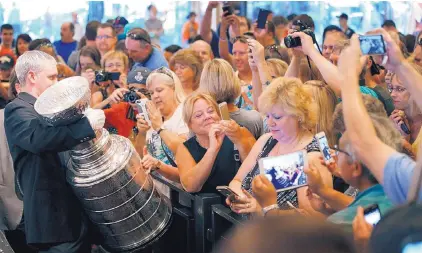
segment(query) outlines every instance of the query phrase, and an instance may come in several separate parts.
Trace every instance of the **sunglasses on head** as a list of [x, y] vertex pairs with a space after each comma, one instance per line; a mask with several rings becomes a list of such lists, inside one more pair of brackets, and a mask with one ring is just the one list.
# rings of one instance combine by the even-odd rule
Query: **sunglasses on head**
[[134, 33], [128, 33], [127, 36], [128, 37], [134, 40], [141, 40], [147, 42], [148, 44], [152, 44], [151, 43], [150, 39], [145, 36], [144, 34]]
[[169, 70], [169, 69], [165, 67], [161, 67], [157, 69], [151, 72], [153, 73], [157, 73], [164, 74], [171, 78], [173, 81], [173, 76], [171, 70]]

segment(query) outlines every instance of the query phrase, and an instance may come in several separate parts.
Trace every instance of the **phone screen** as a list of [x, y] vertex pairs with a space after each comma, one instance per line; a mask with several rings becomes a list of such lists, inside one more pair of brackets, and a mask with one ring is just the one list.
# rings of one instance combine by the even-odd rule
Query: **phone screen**
[[363, 36], [359, 36], [360, 43], [360, 47], [363, 55], [382, 55], [386, 54], [386, 50], [384, 40], [382, 36], [383, 35], [361, 35]]
[[261, 174], [265, 175], [268, 179], [274, 186], [278, 192], [297, 188], [307, 185], [307, 179], [306, 175], [303, 170], [305, 166], [307, 166], [306, 151], [298, 151], [293, 153], [277, 156], [263, 158], [259, 160], [259, 166]]
[[422, 242], [412, 242], [414, 243], [409, 243], [403, 247], [402, 253], [418, 253], [422, 252]]
[[233, 14], [233, 8], [231, 6], [227, 5], [226, 5], [222, 7], [223, 11], [224, 12], [225, 12], [224, 16], [228, 16]]
[[379, 208], [374, 208], [376, 209], [373, 209], [369, 212], [366, 213], [366, 210], [364, 215], [366, 222], [367, 222], [372, 225], [376, 225], [380, 220], [381, 218], [381, 214]]
[[332, 160], [332, 155], [331, 157], [330, 149], [327, 138], [326, 139], [325, 133], [321, 132], [322, 133], [317, 134], [318, 141], [322, 155], [323, 155], [325, 161], [327, 161], [327, 162]]
[[257, 28], [261, 29], [265, 29], [265, 27], [267, 20], [268, 16], [271, 12], [267, 10], [261, 9], [259, 11], [257, 22]]
[[230, 115], [228, 110], [227, 103], [225, 102], [219, 104], [219, 108], [222, 120], [230, 120]]

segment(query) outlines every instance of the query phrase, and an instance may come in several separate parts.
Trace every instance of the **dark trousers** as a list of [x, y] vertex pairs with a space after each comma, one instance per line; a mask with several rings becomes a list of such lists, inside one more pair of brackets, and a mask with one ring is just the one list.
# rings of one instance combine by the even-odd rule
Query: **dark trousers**
[[36, 249], [28, 245], [26, 241], [26, 238], [24, 230], [24, 218], [23, 216], [20, 223], [15, 230], [12, 230], [4, 231], [4, 233], [10, 245], [14, 251], [14, 252], [21, 253], [34, 253], [38, 252]]
[[39, 253], [87, 253], [91, 252], [91, 241], [89, 236], [88, 235], [88, 226], [87, 224], [84, 220], [83, 223], [81, 227], [81, 231], [79, 237], [76, 241], [53, 244], [41, 244], [37, 245], [38, 250], [39, 248]]

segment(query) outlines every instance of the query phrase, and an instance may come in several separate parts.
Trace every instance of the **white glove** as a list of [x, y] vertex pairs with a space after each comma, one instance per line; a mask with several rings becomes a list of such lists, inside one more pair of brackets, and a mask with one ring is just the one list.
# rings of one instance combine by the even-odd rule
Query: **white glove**
[[105, 115], [102, 109], [94, 109], [90, 108], [86, 110], [85, 115], [89, 121], [90, 124], [93, 130], [98, 130], [102, 129], [105, 123]]

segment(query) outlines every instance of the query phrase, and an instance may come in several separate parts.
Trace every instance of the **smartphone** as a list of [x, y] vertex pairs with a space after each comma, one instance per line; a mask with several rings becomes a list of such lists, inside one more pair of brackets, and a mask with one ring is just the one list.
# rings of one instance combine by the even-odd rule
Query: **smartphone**
[[224, 15], [224, 17], [231, 15], [234, 13], [232, 6], [228, 5], [230, 4], [226, 2], [224, 2], [224, 6], [222, 7]]
[[400, 125], [400, 127], [405, 134], [409, 135], [411, 133], [408, 127], [405, 123], [404, 123]]
[[324, 132], [321, 132], [316, 134], [316, 137], [319, 145], [320, 151], [324, 159], [327, 164], [333, 162], [334, 162], [334, 160], [331, 155], [329, 146], [328, 141]]
[[358, 37], [360, 41], [360, 47], [363, 55], [385, 55], [386, 53], [386, 48], [384, 40], [382, 36], [383, 35], [362, 35]]
[[291, 208], [295, 210], [297, 210], [297, 209], [290, 201], [286, 201], [287, 205]]
[[410, 235], [403, 240], [402, 247], [402, 253], [418, 253], [422, 252], [422, 234], [414, 234]]
[[260, 9], [258, 15], [257, 24], [257, 28], [261, 29], [265, 29], [265, 27], [267, 20], [268, 16], [271, 12], [271, 11], [263, 9]]
[[289, 154], [278, 156], [268, 157], [259, 159], [258, 162], [261, 174], [265, 175], [268, 179], [274, 186], [277, 192], [279, 192], [299, 188], [307, 185], [307, 179], [306, 175], [303, 170], [307, 165], [307, 153], [305, 150], [294, 152]]
[[147, 108], [147, 103], [149, 100], [145, 98], [144, 99], [140, 99], [135, 101], [136, 106], [138, 110], [138, 114], [141, 114], [143, 117], [146, 122], [147, 120], [148, 125], [151, 126], [151, 122], [148, 115]]
[[223, 102], [219, 104], [219, 108], [222, 120], [230, 120], [230, 115], [228, 110], [227, 103], [225, 102]]
[[376, 204], [374, 204], [370, 206], [366, 208], [365, 207], [364, 213], [365, 221], [374, 226], [375, 225], [380, 221], [381, 217], [381, 213], [378, 205]]
[[234, 196], [238, 197], [239, 195], [232, 190], [227, 186], [217, 186], [216, 188], [223, 196], [228, 197]]

